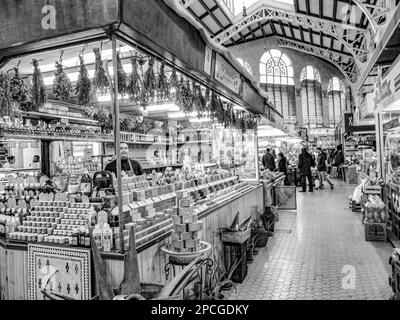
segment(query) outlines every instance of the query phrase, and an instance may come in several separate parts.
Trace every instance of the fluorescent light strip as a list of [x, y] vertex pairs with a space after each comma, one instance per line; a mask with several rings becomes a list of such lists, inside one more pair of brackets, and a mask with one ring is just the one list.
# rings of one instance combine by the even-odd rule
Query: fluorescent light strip
[[168, 118], [192, 118], [197, 117], [197, 113], [193, 112], [194, 113], [187, 114], [183, 112], [170, 112], [172, 113], [168, 113]]
[[180, 110], [178, 105], [172, 103], [171, 104], [167, 104], [153, 105], [147, 106], [146, 109], [149, 112], [155, 112], [153, 113], [162, 112], [179, 112]]

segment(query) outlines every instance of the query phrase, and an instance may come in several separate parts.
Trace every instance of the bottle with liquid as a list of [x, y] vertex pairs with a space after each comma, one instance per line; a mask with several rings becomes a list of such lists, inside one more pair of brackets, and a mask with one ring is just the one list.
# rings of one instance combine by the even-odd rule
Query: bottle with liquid
[[113, 244], [113, 233], [109, 225], [107, 224], [105, 224], [103, 230], [103, 248], [105, 252], [110, 252], [112, 248]]
[[93, 231], [93, 238], [99, 250], [102, 249], [103, 245], [103, 234], [102, 230], [99, 225], [96, 225], [95, 229]]

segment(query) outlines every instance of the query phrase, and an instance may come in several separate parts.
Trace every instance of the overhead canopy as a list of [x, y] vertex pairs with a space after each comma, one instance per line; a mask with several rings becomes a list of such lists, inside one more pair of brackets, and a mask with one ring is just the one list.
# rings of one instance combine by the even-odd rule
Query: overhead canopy
[[[182, 0], [182, 4], [204, 27], [217, 42], [227, 47], [232, 46], [270, 37], [278, 37], [279, 45], [318, 56], [330, 62], [341, 70], [351, 82], [355, 83], [363, 69], [363, 65], [368, 59], [368, 53], [372, 51], [373, 38], [391, 11], [386, 2], [375, 0], [278, 0], [269, 1], [263, 0], [256, 1], [252, 0], [244, 1], [216, 0]], [[248, 6], [243, 12], [243, 4]]]
[[7, 0], [0, 2], [0, 67], [5, 64], [8, 59], [24, 55], [30, 52], [46, 51], [88, 41], [91, 39], [106, 38], [113, 32], [131, 44], [137, 44], [160, 58], [164, 58], [172, 64], [202, 81], [249, 110], [263, 115], [271, 105], [267, 103], [267, 95], [262, 93], [248, 74], [227, 55], [221, 52], [221, 60], [238, 73], [241, 83], [241, 92], [235, 92], [227, 85], [216, 80], [215, 73], [217, 54], [213, 52], [210, 70], [205, 71], [205, 61], [207, 44], [204, 38], [198, 30], [168, 7], [163, 1], [153, 0], [74, 0], [67, 2], [60, 0], [53, 0], [50, 6], [48, 0], [23, 0], [15, 1]]

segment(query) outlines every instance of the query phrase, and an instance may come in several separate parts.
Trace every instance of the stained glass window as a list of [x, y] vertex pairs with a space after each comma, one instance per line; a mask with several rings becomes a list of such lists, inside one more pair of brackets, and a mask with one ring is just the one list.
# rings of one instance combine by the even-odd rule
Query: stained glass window
[[345, 86], [343, 81], [337, 78], [338, 77], [333, 77], [330, 81], [328, 85], [328, 92], [335, 91], [340, 91], [344, 93], [345, 95], [346, 91]]
[[321, 79], [319, 71], [312, 66], [309, 65], [304, 68], [301, 73], [300, 80], [301, 82], [305, 80], [313, 80], [318, 82], [321, 83]]
[[294, 73], [292, 63], [288, 56], [282, 52], [275, 49], [273, 49], [263, 54], [260, 63], [260, 84], [271, 84], [290, 85], [294, 85], [294, 81], [293, 74]]

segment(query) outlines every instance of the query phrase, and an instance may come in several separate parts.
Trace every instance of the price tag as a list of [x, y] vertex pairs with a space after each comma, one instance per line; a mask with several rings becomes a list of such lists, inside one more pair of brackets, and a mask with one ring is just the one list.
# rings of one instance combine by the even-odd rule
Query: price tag
[[147, 199], [143, 201], [147, 204], [145, 205], [151, 205], [155, 202], [154, 201], [150, 199]]
[[162, 200], [160, 196], [156, 196], [158, 197], [154, 197], [153, 200], [155, 203], [163, 201]]

